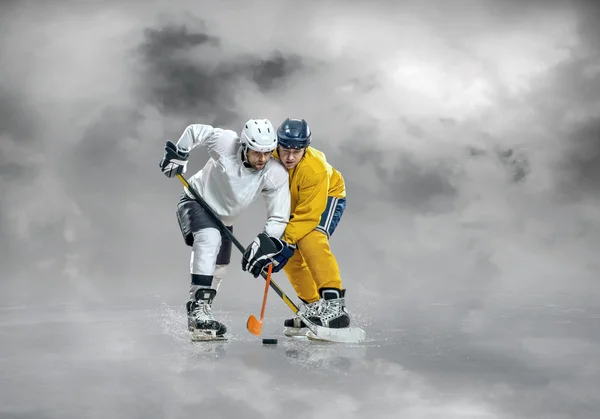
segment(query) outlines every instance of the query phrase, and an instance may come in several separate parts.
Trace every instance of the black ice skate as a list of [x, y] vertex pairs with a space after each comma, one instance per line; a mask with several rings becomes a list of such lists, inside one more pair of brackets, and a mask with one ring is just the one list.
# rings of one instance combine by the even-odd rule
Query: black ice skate
[[187, 302], [186, 306], [188, 318], [188, 328], [191, 333], [192, 340], [213, 340], [217, 339], [221, 340], [225, 339], [224, 335], [227, 330], [226, 326], [215, 319], [212, 312], [211, 306], [217, 290], [211, 289], [198, 289], [195, 294], [193, 299]]
[[[292, 337], [301, 336], [305, 336], [308, 330], [306, 325], [298, 315], [293, 318], [287, 319], [284, 322], [284, 326], [285, 328], [283, 332], [285, 336]], [[308, 318], [314, 314], [316, 310], [319, 305], [319, 301], [312, 303], [308, 303], [304, 300], [300, 299], [303, 303], [299, 309], [301, 314], [302, 313]]]
[[312, 313], [308, 316], [308, 320], [321, 327], [340, 329], [350, 327], [350, 317], [345, 304], [345, 289], [327, 288], [323, 288], [319, 290], [321, 298], [318, 302], [318, 305], [314, 308]]

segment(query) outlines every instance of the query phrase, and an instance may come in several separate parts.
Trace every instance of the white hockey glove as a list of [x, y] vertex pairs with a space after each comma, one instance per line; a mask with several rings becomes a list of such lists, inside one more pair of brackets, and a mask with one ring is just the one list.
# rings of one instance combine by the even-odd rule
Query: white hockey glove
[[171, 178], [186, 172], [187, 168], [187, 164], [189, 156], [189, 152], [185, 152], [178, 149], [176, 145], [171, 141], [167, 141], [165, 148], [165, 153], [159, 164], [162, 171], [167, 177]]
[[255, 278], [259, 276], [263, 270], [271, 263], [273, 263], [273, 272], [280, 271], [294, 253], [294, 249], [281, 240], [270, 236], [263, 232], [256, 237], [245, 250], [242, 259], [242, 267], [243, 271], [247, 271], [252, 274]]

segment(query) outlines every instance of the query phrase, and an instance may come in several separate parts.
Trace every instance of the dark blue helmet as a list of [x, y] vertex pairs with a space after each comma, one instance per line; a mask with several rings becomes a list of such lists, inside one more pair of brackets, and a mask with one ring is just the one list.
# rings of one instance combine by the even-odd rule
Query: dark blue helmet
[[311, 132], [307, 122], [303, 119], [293, 119], [287, 118], [280, 126], [277, 131], [278, 146], [279, 145], [284, 148], [301, 149], [306, 148], [310, 145], [311, 137]]

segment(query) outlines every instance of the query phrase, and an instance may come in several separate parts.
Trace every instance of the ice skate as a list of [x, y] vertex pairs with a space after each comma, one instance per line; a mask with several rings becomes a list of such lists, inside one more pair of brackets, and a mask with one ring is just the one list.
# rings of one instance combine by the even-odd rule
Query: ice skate
[[345, 304], [345, 290], [341, 290], [333, 288], [324, 288], [319, 291], [321, 298], [318, 302], [318, 304], [314, 309], [312, 315], [307, 316], [310, 321], [319, 326], [336, 329], [349, 327], [351, 322], [349, 314]]
[[189, 300], [186, 305], [188, 317], [188, 329], [191, 335], [192, 341], [213, 340], [225, 340], [225, 334], [227, 330], [225, 325], [219, 322], [214, 318], [211, 307], [216, 291], [212, 289], [198, 289], [194, 295], [194, 299]]
[[[287, 319], [284, 322], [284, 335], [290, 337], [297, 337], [301, 336], [304, 337], [309, 330], [306, 325], [298, 315], [293, 318]], [[307, 318], [313, 315], [313, 314], [319, 305], [319, 301], [312, 303], [308, 303], [302, 299], [303, 303], [300, 309], [300, 313], [303, 313]]]
[[362, 329], [354, 327], [350, 327], [351, 319], [345, 303], [345, 290], [330, 288], [324, 288], [319, 291], [321, 298], [317, 303], [310, 316], [307, 316], [309, 321], [315, 325], [315, 332], [309, 330], [306, 335], [310, 340], [318, 340], [340, 342], [358, 342], [364, 340], [366, 334]]

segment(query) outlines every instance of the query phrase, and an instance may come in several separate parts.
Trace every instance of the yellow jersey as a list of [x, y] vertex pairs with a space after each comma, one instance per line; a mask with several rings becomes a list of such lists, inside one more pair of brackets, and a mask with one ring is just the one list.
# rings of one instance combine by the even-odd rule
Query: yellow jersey
[[[296, 167], [288, 170], [291, 201], [291, 209], [290, 220], [281, 239], [293, 245], [318, 226], [322, 215], [326, 208], [328, 197], [345, 198], [346, 194], [345, 182], [340, 172], [331, 166], [327, 161], [324, 153], [310, 146], [305, 151], [304, 155]], [[272, 155], [279, 160], [277, 149]]]

